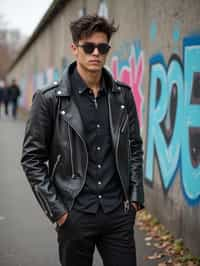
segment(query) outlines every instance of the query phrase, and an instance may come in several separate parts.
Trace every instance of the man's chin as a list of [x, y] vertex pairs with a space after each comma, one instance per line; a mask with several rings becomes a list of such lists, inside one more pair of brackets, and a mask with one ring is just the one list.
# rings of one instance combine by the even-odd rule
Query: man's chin
[[80, 67], [84, 69], [89, 72], [93, 73], [97, 73], [101, 72], [101, 71], [103, 67], [103, 65], [101, 64], [80, 64]]
[[94, 72], [100, 72], [102, 70], [102, 66], [89, 66], [88, 69], [88, 71], [96, 73]]

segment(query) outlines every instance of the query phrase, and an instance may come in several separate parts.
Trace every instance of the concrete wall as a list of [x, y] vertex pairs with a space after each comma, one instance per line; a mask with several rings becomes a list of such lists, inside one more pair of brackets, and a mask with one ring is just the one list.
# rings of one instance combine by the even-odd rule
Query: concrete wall
[[145, 162], [144, 173], [146, 200], [146, 207], [177, 237], [183, 238], [186, 246], [190, 248], [195, 255], [200, 255], [199, 243], [200, 239], [200, 132], [200, 15], [200, 0], [128, 0], [124, 1], [116, 0], [95, 1], [91, 0], [83, 1], [70, 1], [59, 15], [48, 26], [9, 75], [17, 77], [24, 91], [21, 103], [27, 110], [31, 103], [32, 93], [43, 84], [57, 78], [64, 65], [69, 63], [72, 59], [69, 49], [71, 38], [69, 33], [68, 24], [70, 20], [76, 18], [85, 1], [87, 13], [99, 10], [109, 17], [114, 17], [116, 22], [120, 24], [120, 30], [114, 37], [112, 41], [112, 50], [107, 63], [115, 78], [121, 79], [131, 86], [136, 102], [144, 142], [145, 154]]

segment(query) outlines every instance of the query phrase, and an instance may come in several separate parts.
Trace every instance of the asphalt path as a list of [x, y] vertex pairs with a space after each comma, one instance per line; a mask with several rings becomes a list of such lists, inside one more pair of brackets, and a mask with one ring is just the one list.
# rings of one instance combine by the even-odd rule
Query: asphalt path
[[[57, 247], [57, 234], [53, 226], [45, 216], [36, 201], [20, 165], [21, 150], [25, 124], [22, 120], [12, 120], [11, 118], [1, 117], [0, 120], [0, 266], [59, 266], [58, 252]], [[142, 266], [147, 265], [143, 258], [146, 251], [145, 248], [144, 237], [143, 233], [136, 230], [136, 238], [138, 258], [138, 266]], [[95, 253], [93, 266], [101, 266], [103, 265], [100, 257], [96, 251]], [[148, 265], [158, 265], [156, 264], [148, 263]]]

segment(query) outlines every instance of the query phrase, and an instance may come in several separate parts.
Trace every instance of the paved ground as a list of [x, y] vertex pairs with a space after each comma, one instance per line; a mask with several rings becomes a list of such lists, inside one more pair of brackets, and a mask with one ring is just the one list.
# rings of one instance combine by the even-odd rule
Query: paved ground
[[[22, 145], [22, 140], [24, 133], [24, 122], [21, 120], [14, 121], [10, 118], [0, 118], [0, 205], [0, 266], [59, 266], [57, 250], [56, 233], [53, 227], [41, 211], [32, 195], [31, 190], [22, 171], [20, 164], [21, 149]], [[136, 238], [138, 258], [138, 266], [145, 266], [158, 265], [157, 263], [144, 260], [144, 256], [152, 254], [152, 250], [145, 246], [143, 233], [136, 229]], [[101, 259], [96, 251], [93, 266], [102, 266]]]

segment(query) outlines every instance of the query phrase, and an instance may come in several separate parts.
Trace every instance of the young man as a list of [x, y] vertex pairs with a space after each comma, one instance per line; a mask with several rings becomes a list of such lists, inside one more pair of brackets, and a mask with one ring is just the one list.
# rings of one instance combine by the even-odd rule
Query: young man
[[18, 100], [21, 94], [21, 92], [18, 84], [17, 84], [15, 79], [13, 79], [10, 87], [10, 99], [12, 106], [12, 116], [15, 120], [17, 118], [18, 106]]
[[1, 106], [4, 100], [4, 92], [5, 84], [3, 80], [0, 80], [0, 119], [1, 117]]
[[5, 80], [4, 88], [3, 93], [4, 109], [5, 115], [8, 116], [9, 114], [9, 110], [10, 98], [11, 94], [10, 90], [10, 86], [9, 86], [7, 81]]
[[143, 208], [142, 153], [142, 141], [140, 135], [136, 109], [131, 90], [128, 86], [113, 80], [110, 74], [104, 67], [105, 61], [110, 48], [109, 42], [112, 35], [118, 29], [104, 18], [94, 15], [86, 15], [71, 23], [70, 27], [73, 41], [71, 47], [76, 60], [64, 73], [60, 83], [41, 91], [36, 92], [26, 129], [23, 148], [22, 165], [33, 190], [40, 204], [51, 221], [57, 223], [58, 240], [60, 261], [62, 266], [91, 266], [95, 245], [103, 260], [104, 266], [136, 266], [136, 259], [133, 228], [136, 211]]

